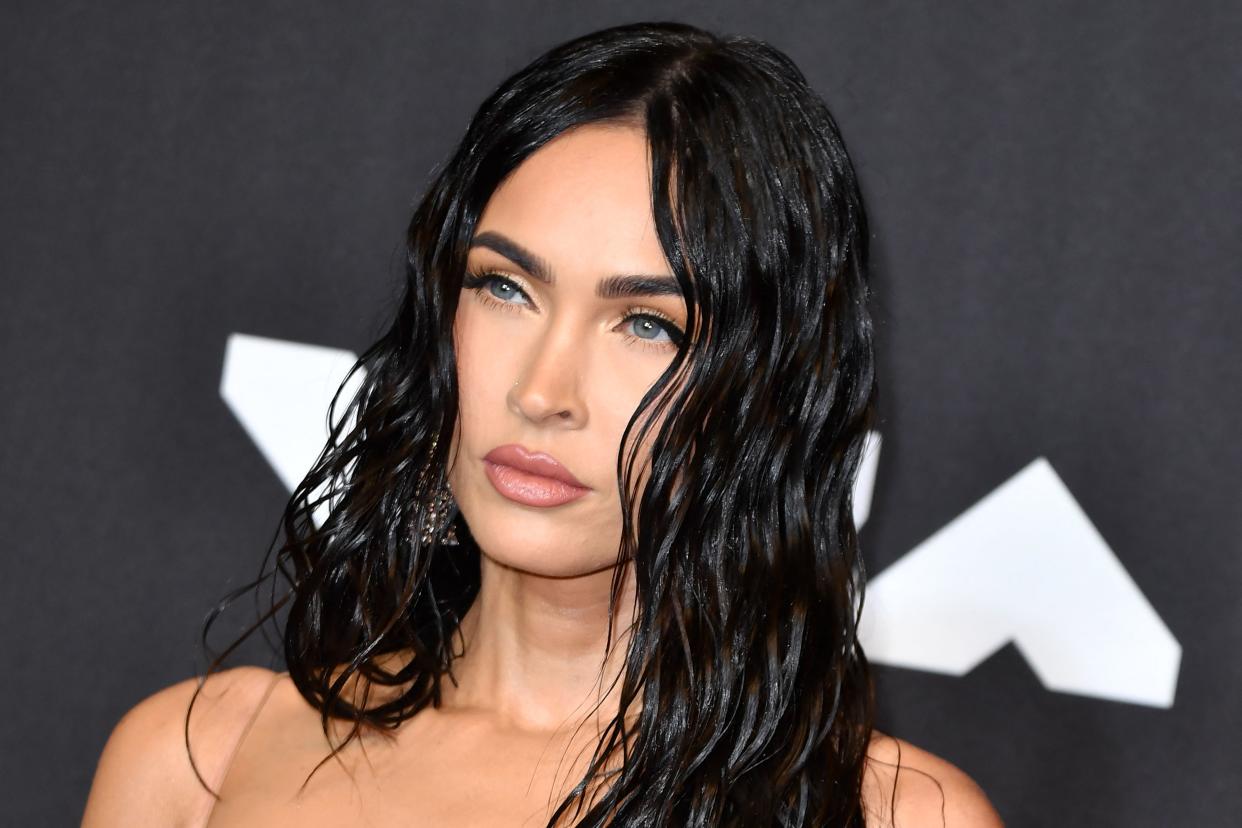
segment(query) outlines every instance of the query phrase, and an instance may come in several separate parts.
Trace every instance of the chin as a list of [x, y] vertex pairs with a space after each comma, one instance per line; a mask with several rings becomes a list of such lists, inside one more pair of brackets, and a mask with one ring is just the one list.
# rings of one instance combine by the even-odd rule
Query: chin
[[616, 555], [604, 558], [581, 555], [567, 555], [564, 548], [507, 548], [504, 554], [492, 554], [487, 546], [480, 544], [481, 553], [491, 561], [510, 570], [540, 577], [553, 578], [572, 578], [586, 576], [610, 569], [616, 562]]
[[565, 578], [584, 576], [606, 570], [616, 564], [620, 533], [616, 531], [617, 543], [609, 545], [600, 544], [600, 539], [614, 533], [583, 531], [566, 531], [537, 525], [540, 521], [472, 521], [465, 515], [470, 533], [484, 556], [494, 563], [510, 569], [542, 577]]

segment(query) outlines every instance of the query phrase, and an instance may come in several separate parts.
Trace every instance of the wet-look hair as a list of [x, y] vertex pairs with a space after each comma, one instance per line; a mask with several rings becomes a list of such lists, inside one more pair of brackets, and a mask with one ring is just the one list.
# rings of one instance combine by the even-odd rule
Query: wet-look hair
[[[439, 531], [426, 543], [428, 492], [444, 485], [459, 402], [452, 331], [468, 250], [480, 214], [500, 183], [540, 147], [574, 127], [602, 123], [632, 124], [648, 138], [655, 227], [687, 306], [687, 327], [669, 367], [646, 393], [625, 430], [616, 468], [624, 521], [618, 562], [632, 561], [636, 602], [620, 680], [620, 712], [606, 726], [585, 776], [554, 813], [549, 826], [862, 826], [862, 781], [875, 704], [871, 672], [857, 636], [865, 578], [853, 516], [852, 491], [877, 403], [865, 212], [852, 164], [830, 111], [787, 55], [756, 39], [718, 36], [681, 23], [643, 23], [605, 29], [555, 47], [512, 76], [483, 102], [451, 158], [440, 167], [408, 225], [405, 289], [389, 326], [359, 358], [333, 401], [328, 444], [287, 503], [260, 578], [213, 609], [202, 632], [212, 671], [248, 636], [271, 623], [279, 632], [291, 681], [320, 713], [326, 737], [331, 718], [349, 723], [348, 737], [324, 756], [324, 763], [365, 728], [382, 733], [436, 704], [461, 644], [458, 624], [479, 591], [480, 551], [460, 513], [450, 513], [457, 544], [444, 545]], [[270, 605], [240, 639], [216, 655], [206, 643], [212, 624], [230, 601], [267, 583]], [[636, 446], [651, 436], [650, 476], [639, 492]], [[615, 567], [609, 641], [626, 566]], [[358, 372], [357, 392], [341, 395]]]

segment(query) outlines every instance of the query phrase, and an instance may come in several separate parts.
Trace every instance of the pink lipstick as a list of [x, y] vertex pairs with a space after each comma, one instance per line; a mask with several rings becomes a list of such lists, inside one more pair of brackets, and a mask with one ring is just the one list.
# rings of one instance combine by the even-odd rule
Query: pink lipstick
[[541, 507], [557, 506], [576, 500], [589, 492], [591, 488], [584, 485], [553, 457], [545, 453], [529, 451], [517, 444], [507, 444], [491, 450], [483, 459], [484, 470], [493, 486], [503, 496], [520, 504]]

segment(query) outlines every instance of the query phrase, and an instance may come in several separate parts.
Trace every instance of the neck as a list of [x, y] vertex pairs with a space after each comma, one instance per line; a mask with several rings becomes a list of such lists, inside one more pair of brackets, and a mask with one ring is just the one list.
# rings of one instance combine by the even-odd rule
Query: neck
[[614, 617], [611, 643], [608, 638], [608, 615], [613, 568], [573, 578], [549, 578], [505, 567], [482, 555], [480, 592], [460, 624], [465, 652], [453, 661], [453, 675], [457, 682], [442, 682], [444, 708], [489, 714], [504, 723], [524, 730], [557, 731], [589, 721], [604, 724], [616, 715], [619, 703], [620, 683], [633, 615], [634, 591], [632, 567], [626, 574]]

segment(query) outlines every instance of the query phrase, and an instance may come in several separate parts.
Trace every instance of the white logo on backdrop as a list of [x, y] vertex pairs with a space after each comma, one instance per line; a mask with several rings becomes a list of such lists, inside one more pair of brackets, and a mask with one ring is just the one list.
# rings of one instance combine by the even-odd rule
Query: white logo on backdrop
[[[227, 341], [220, 391], [222, 397], [287, 489], [292, 492], [318, 458], [328, 436], [328, 409], [334, 394], [356, 359], [354, 354], [344, 350], [234, 333]], [[359, 370], [338, 398], [337, 416], [347, 405], [363, 378]], [[321, 525], [328, 515], [330, 504], [324, 503], [312, 514], [316, 524]]]
[[1040, 456], [868, 582], [859, 633], [868, 656], [879, 663], [956, 675], [964, 675], [1011, 641], [1046, 687], [1057, 691], [1167, 708], [1172, 706], [1181, 657], [1181, 647], [1046, 459]]
[[[1181, 647], [1045, 458], [1040, 457], [867, 582], [860, 633], [867, 656], [876, 663], [960, 676], [967, 673], [1011, 641], [1046, 687], [1055, 691], [1165, 708], [1172, 706], [1181, 659]], [[234, 333], [227, 342], [220, 394], [290, 492], [319, 455], [327, 435], [327, 405], [356, 357], [347, 351]], [[854, 520], [860, 528], [868, 519], [882, 439], [872, 432], [854, 489]], [[338, 400], [338, 416], [361, 380], [359, 371]], [[326, 517], [326, 505], [315, 513], [317, 522]]]

